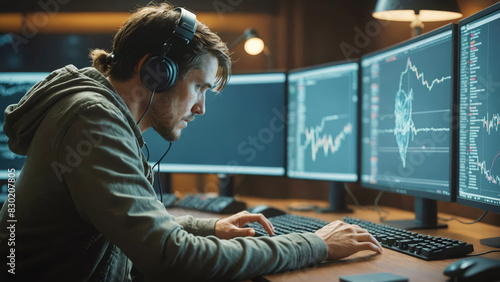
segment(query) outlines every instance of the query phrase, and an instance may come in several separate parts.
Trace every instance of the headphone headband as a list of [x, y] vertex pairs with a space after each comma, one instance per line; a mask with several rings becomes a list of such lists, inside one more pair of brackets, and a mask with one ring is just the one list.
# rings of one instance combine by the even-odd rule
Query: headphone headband
[[174, 37], [178, 38], [182, 40], [187, 44], [191, 41], [196, 31], [197, 24], [196, 19], [196, 15], [189, 11], [183, 8], [178, 7], [173, 10], [180, 12], [180, 19], [174, 31]]
[[173, 10], [180, 12], [180, 19], [169, 39], [164, 44], [160, 56], [155, 56], [147, 60], [143, 65], [140, 72], [141, 79], [145, 87], [150, 90], [154, 90], [158, 92], [164, 92], [171, 88], [174, 85], [178, 75], [179, 69], [178, 65], [170, 58], [167, 55], [175, 41], [178, 41], [182, 44], [187, 45], [192, 39], [196, 31], [197, 25], [195, 14], [183, 8], [178, 7]]

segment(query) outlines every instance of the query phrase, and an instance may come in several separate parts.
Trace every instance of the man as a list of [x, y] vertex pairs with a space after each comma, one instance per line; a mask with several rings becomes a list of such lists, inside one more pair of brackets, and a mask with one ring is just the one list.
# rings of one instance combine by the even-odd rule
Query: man
[[[9, 212], [5, 204], [0, 214], [0, 252], [3, 260], [12, 253], [16, 256], [14, 265], [1, 262], [2, 277], [41, 281], [127, 281], [132, 279], [132, 266], [149, 281], [174, 280], [215, 280], [246, 279], [262, 274], [297, 269], [329, 259], [339, 259], [365, 249], [381, 253], [381, 247], [371, 235], [357, 226], [334, 222], [315, 233], [297, 234], [253, 239], [254, 230], [242, 227], [249, 222], [259, 222], [272, 235], [273, 227], [264, 216], [242, 212], [224, 219], [196, 219], [190, 216], [176, 218], [170, 215], [156, 198], [152, 185], [152, 171], [142, 153], [143, 140], [140, 133], [151, 127], [169, 141], [178, 139], [182, 131], [194, 117], [205, 112], [205, 95], [207, 90], [214, 87], [221, 90], [227, 82], [230, 71], [230, 61], [227, 48], [220, 38], [199, 22], [192, 26], [185, 10], [175, 10], [168, 4], [147, 6], [134, 13], [115, 36], [112, 55], [97, 49], [91, 53], [94, 68], [77, 69], [71, 65], [57, 70], [33, 87], [18, 104], [8, 106], [4, 128], [12, 151], [28, 156], [16, 184], [15, 246], [9, 246]], [[164, 86], [165, 71], [155, 72], [169, 56], [178, 67], [178, 76], [171, 81], [171, 86]], [[193, 30], [194, 35], [181, 35], [184, 23]]]

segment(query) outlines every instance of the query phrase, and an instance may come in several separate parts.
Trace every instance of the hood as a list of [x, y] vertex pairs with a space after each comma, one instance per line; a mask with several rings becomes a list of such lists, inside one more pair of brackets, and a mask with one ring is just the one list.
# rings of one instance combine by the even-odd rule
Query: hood
[[[88, 68], [78, 69], [72, 64], [51, 73], [43, 80], [35, 84], [24, 96], [17, 104], [12, 104], [7, 107], [5, 111], [5, 121], [3, 127], [4, 132], [9, 139], [9, 148], [15, 153], [21, 155], [26, 155], [28, 148], [37, 129], [46, 114], [52, 106], [68, 95], [84, 91], [90, 91], [101, 94], [109, 100], [120, 109], [133, 129], [136, 137], [142, 139], [140, 131], [132, 117], [125, 103], [108, 80], [94, 68]], [[139, 143], [142, 144], [141, 139]]]

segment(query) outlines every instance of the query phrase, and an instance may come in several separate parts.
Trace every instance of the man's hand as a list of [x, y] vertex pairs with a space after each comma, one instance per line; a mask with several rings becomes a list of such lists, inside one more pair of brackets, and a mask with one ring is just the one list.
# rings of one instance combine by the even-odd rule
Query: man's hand
[[218, 220], [215, 225], [215, 234], [217, 238], [224, 239], [229, 239], [240, 236], [255, 236], [255, 231], [251, 228], [242, 228], [245, 224], [252, 222], [256, 222], [260, 223], [263, 227], [271, 236], [274, 235], [274, 228], [270, 222], [266, 217], [261, 214], [253, 214], [246, 211], [243, 211], [229, 217]]
[[371, 250], [377, 253], [382, 253], [382, 247], [376, 239], [364, 229], [356, 225], [347, 224], [341, 221], [336, 221], [329, 224], [314, 233], [324, 240], [328, 248], [328, 259], [331, 260], [340, 259], [346, 257], [363, 250]]

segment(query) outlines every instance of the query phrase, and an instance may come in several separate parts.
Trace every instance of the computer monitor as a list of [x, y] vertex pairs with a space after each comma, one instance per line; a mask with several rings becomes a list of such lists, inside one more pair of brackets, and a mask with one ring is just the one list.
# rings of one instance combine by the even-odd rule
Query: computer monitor
[[[500, 213], [500, 64], [500, 53], [498, 49], [500, 41], [500, 2], [484, 10], [459, 22], [460, 41], [459, 60], [459, 112], [458, 187], [457, 202], [466, 205]], [[500, 237], [480, 240], [485, 245], [500, 247]]]
[[[171, 149], [159, 165], [160, 172], [171, 173], [212, 173], [225, 175], [244, 174], [282, 176], [285, 174], [285, 150], [284, 146], [285, 118], [285, 93], [286, 77], [285, 73], [263, 73], [259, 74], [236, 74], [231, 76], [228, 84], [220, 94], [206, 93], [206, 114], [197, 117], [183, 130], [180, 139], [173, 142]], [[155, 164], [166, 149], [169, 144], [152, 129], [148, 129], [143, 135], [150, 152], [150, 163]], [[220, 194], [230, 194], [230, 191], [223, 190]]]
[[380, 190], [415, 196], [415, 220], [391, 221], [386, 224], [408, 229], [434, 228], [447, 226], [437, 222], [437, 201], [454, 201], [453, 160], [452, 147], [454, 131], [452, 126], [455, 86], [456, 25], [451, 24], [380, 51], [366, 55], [361, 58], [362, 77], [361, 182], [362, 186]]
[[1, 112], [0, 119], [0, 181], [1, 185], [0, 194], [0, 203], [5, 201], [7, 193], [7, 180], [13, 175], [8, 171], [15, 171], [17, 176], [25, 163], [25, 156], [21, 156], [14, 153], [9, 149], [8, 143], [8, 139], [3, 130], [4, 118], [5, 120], [4, 113], [8, 105], [18, 103], [23, 96], [34, 84], [43, 79], [48, 75], [48, 73], [26, 72], [0, 72], [0, 108]]
[[358, 83], [359, 61], [349, 61], [292, 70], [288, 75], [287, 176], [291, 178], [296, 178], [331, 181], [330, 190], [330, 207], [323, 211], [342, 212], [348, 210], [345, 203], [344, 182], [356, 182], [358, 178], [357, 146], [358, 120]]

